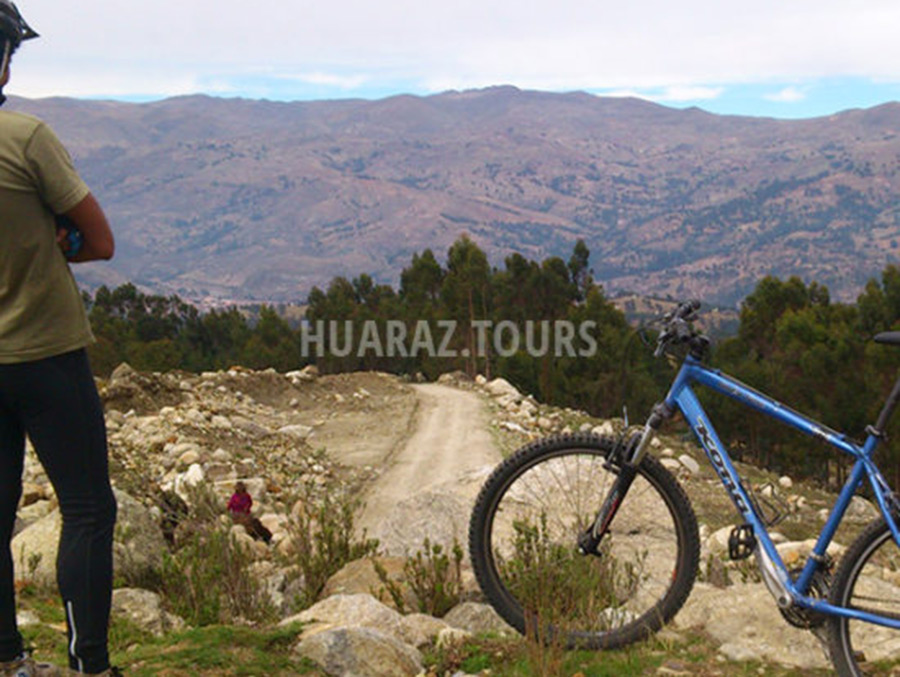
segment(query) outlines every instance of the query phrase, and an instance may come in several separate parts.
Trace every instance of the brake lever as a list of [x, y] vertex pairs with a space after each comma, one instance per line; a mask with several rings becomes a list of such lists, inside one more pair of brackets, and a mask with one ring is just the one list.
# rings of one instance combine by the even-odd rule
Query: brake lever
[[657, 344], [656, 348], [654, 352], [654, 358], [658, 358], [665, 353], [665, 349], [670, 339], [671, 335], [669, 331], [666, 330], [660, 334], [657, 340]]

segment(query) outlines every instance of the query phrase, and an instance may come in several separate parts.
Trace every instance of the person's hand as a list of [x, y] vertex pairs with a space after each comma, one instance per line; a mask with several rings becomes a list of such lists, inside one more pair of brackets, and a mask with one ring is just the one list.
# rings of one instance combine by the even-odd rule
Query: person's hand
[[56, 240], [57, 244], [63, 252], [65, 254], [67, 254], [69, 249], [69, 244], [67, 236], [68, 234], [68, 229], [58, 226], [56, 233]]
[[71, 259], [77, 255], [81, 249], [83, 244], [83, 238], [82, 234], [73, 221], [65, 215], [56, 216], [57, 231], [56, 236], [57, 244], [63, 252], [67, 259]]
[[[81, 240], [77, 242], [70, 239], [68, 250], [64, 250], [70, 262], [79, 262], [97, 260], [109, 260], [114, 254], [114, 239], [104, 212], [92, 194], [88, 194], [81, 202], [64, 214], [59, 216], [58, 225], [65, 226], [68, 219], [74, 228], [64, 237], [69, 238], [75, 237]], [[73, 237], [72, 232], [78, 233]]]

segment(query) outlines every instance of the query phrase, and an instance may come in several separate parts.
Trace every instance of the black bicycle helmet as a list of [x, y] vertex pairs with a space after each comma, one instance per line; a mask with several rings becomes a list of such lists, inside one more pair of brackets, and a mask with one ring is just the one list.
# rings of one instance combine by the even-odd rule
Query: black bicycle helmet
[[38, 37], [38, 35], [25, 21], [19, 12], [15, 4], [10, 0], [0, 0], [0, 33], [12, 43], [12, 49], [15, 49], [22, 41]]
[[[38, 37], [37, 33], [25, 22], [14, 3], [10, 0], [0, 0], [0, 77], [6, 74], [11, 55], [18, 47], [22, 41]], [[0, 107], [5, 103], [6, 98], [2, 91], [4, 85], [0, 85]]]

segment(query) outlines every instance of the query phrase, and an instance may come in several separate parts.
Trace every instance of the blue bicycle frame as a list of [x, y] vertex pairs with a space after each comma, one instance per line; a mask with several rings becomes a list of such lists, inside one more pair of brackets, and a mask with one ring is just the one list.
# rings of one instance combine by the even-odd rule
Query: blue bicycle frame
[[[763, 573], [777, 578], [765, 581], [782, 607], [794, 604], [827, 614], [837, 615], [899, 629], [900, 619], [876, 615], [868, 612], [833, 605], [824, 600], [808, 595], [813, 577], [819, 565], [826, 561], [826, 551], [853, 496], [866, 476], [896, 543], [900, 546], [900, 531], [891, 513], [896, 503], [895, 497], [872, 458], [881, 436], [871, 429], [864, 444], [860, 446], [842, 434], [832, 430], [719, 371], [706, 366], [693, 356], [687, 356], [666, 397], [664, 406], [671, 411], [678, 409], [692, 429], [741, 515], [752, 528], [757, 541], [757, 556], [763, 558]], [[797, 579], [793, 579], [773, 543], [762, 518], [757, 512], [725, 448], [691, 387], [693, 383], [698, 383], [816, 438], [854, 457], [854, 466], [809, 557]], [[648, 438], [649, 424], [644, 437]]]

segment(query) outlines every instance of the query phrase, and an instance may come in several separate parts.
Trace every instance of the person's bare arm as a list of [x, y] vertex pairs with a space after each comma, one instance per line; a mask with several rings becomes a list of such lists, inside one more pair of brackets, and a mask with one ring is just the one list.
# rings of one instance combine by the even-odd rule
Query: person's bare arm
[[[89, 193], [86, 197], [65, 213], [75, 224], [81, 232], [83, 237], [83, 244], [78, 254], [68, 260], [72, 262], [83, 262], [95, 260], [107, 260], [112, 258], [115, 248], [114, 238], [110, 226], [102, 209], [94, 196]], [[61, 246], [66, 247], [63, 243], [65, 234], [62, 230], [58, 235]]]

